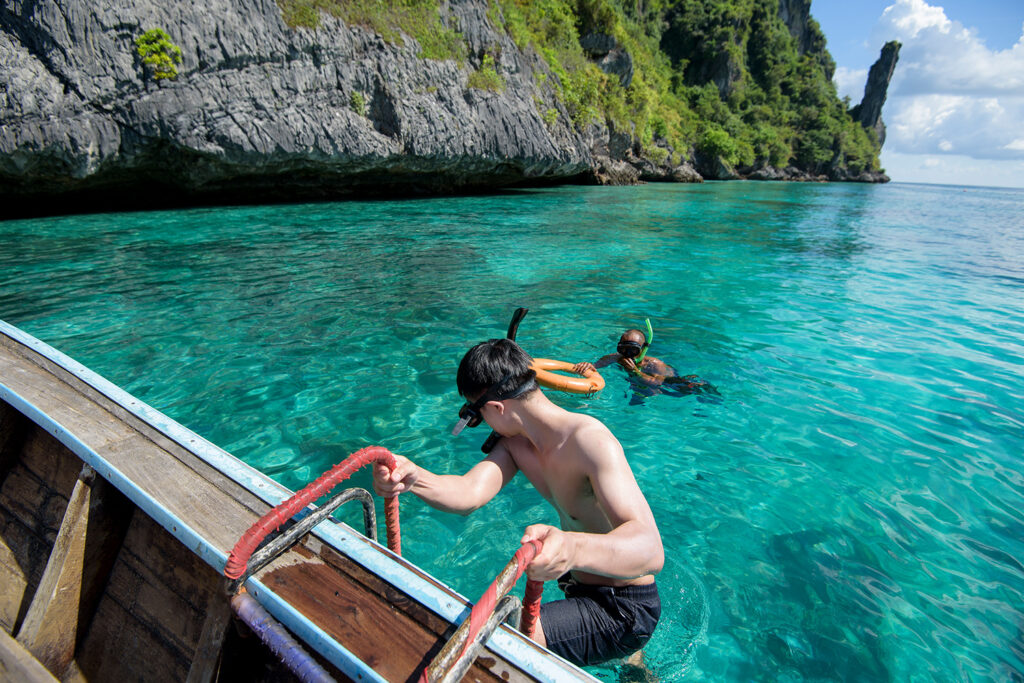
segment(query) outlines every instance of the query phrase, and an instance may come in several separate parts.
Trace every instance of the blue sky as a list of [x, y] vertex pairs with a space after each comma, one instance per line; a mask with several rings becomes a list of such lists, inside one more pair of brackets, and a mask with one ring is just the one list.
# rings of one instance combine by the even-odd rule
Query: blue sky
[[903, 44], [883, 114], [888, 133], [880, 160], [893, 181], [1024, 187], [1024, 0], [865, 0], [850, 2], [843, 0], [813, 0], [810, 12], [823, 28], [829, 50], [838, 65], [835, 80], [840, 96], [849, 95], [853, 103], [860, 102], [867, 73], [886, 40], [897, 39]]

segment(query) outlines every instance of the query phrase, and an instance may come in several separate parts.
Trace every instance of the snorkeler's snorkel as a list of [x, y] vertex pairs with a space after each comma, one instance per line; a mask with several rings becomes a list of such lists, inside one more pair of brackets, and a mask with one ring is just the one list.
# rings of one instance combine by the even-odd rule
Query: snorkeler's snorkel
[[646, 323], [647, 332], [645, 341], [639, 354], [634, 360], [634, 362], [638, 372], [640, 372], [640, 368], [643, 360], [645, 357], [653, 339], [653, 331], [650, 320], [649, 318], [645, 319]]

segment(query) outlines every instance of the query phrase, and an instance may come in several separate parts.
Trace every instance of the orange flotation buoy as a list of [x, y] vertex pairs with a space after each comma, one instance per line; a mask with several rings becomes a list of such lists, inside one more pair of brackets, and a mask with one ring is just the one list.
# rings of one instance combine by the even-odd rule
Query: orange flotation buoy
[[603, 389], [605, 385], [604, 378], [595, 370], [591, 370], [581, 376], [567, 376], [553, 373], [553, 371], [573, 372], [574, 364], [564, 361], [535, 358], [530, 366], [536, 373], [537, 382], [544, 387], [577, 394], [593, 394]]

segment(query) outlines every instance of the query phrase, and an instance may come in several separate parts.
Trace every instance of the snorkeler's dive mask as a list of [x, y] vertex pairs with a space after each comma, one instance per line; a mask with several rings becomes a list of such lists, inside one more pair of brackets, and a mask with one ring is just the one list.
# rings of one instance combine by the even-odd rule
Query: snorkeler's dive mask
[[639, 356], [642, 350], [647, 345], [633, 340], [620, 340], [617, 346], [617, 352], [625, 358], [634, 358]]
[[530, 386], [530, 377], [508, 392], [502, 393], [497, 389], [514, 375], [508, 374], [490, 387], [475, 402], [466, 401], [459, 411], [459, 419], [452, 431], [452, 435], [457, 435], [466, 427], [475, 428], [482, 422], [482, 406], [491, 401], [500, 401], [517, 397], [524, 393]]

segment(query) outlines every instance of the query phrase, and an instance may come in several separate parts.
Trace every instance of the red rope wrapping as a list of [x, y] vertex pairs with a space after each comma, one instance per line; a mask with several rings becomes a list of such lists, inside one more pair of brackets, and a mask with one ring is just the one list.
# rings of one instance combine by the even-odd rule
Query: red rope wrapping
[[[228, 578], [237, 579], [243, 575], [251, 555], [265, 538], [308, 505], [322, 496], [363, 466], [377, 461], [392, 470], [398, 465], [394, 455], [385, 448], [375, 446], [360, 449], [300, 491], [268, 512], [245, 533], [235, 545], [227, 561], [224, 572]], [[385, 499], [385, 511], [388, 545], [397, 554], [401, 555], [398, 507], [398, 496], [393, 496]]]
[[528, 579], [523, 600], [523, 608], [521, 620], [520, 629], [525, 636], [532, 639], [536, 628], [537, 621], [539, 617], [541, 598], [543, 590], [543, 582], [535, 580]]
[[[499, 581], [497, 578], [488, 588], [473, 607], [469, 617], [470, 625], [464, 645], [460, 654], [460, 658], [465, 654], [466, 650], [495, 609], [498, 599]], [[542, 543], [537, 540], [531, 540], [520, 547], [515, 553], [516, 571], [513, 579], [509, 583], [507, 587], [511, 588], [523, 574], [527, 566], [542, 549]], [[535, 611], [539, 613], [539, 595], [536, 595], [537, 605]]]

